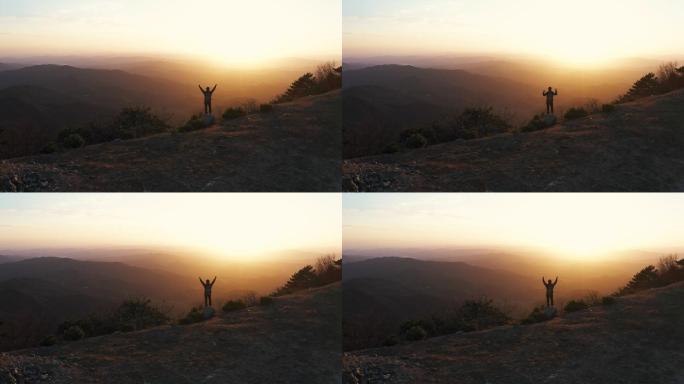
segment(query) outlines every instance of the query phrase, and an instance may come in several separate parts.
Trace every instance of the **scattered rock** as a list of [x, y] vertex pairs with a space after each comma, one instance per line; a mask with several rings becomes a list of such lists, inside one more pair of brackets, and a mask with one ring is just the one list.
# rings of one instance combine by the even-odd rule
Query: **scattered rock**
[[209, 307], [205, 307], [203, 311], [203, 315], [204, 319], [208, 319], [212, 318], [215, 314], [215, 311], [212, 306], [211, 308], [209, 305]]
[[555, 307], [546, 307], [544, 311], [544, 315], [545, 315], [547, 319], [551, 319], [557, 316], [557, 311]]

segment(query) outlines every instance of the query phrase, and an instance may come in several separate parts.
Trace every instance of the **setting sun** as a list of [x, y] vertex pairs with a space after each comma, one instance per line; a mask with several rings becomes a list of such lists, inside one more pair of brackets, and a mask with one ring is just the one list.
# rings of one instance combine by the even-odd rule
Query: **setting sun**
[[683, 9], [677, 1], [661, 0], [648, 3], [640, 1], [602, 1], [546, 2], [531, 0], [513, 2], [498, 0], [487, 0], [478, 2], [431, 0], [427, 1], [373, 2], [351, 0], [344, 2], [344, 59], [388, 55], [483, 54], [532, 55], [547, 58], [569, 66], [587, 67], [604, 65], [612, 59], [678, 54], [684, 53], [684, 46], [678, 37]]
[[184, 247], [201, 250], [220, 259], [236, 261], [258, 261], [267, 259], [280, 252], [293, 250], [322, 253], [339, 253], [341, 204], [339, 195], [317, 195], [289, 194], [277, 195], [223, 194], [181, 195], [170, 194], [156, 195], [125, 195], [121, 194], [85, 195], [50, 194], [50, 195], [19, 198], [8, 196], [0, 200], [0, 241], [5, 249], [143, 246], [148, 247]]
[[491, 248], [524, 247], [542, 249], [560, 259], [585, 261], [609, 258], [615, 253], [626, 250], [673, 249], [682, 245], [677, 223], [684, 213], [684, 201], [681, 197], [664, 195], [650, 196], [609, 195], [479, 194], [401, 194], [396, 195], [346, 195], [343, 202], [344, 250], [396, 248], [483, 247]]
[[341, 43], [341, 0], [236, 1], [202, 0], [191, 3], [180, 2], [146, 1], [95, 2], [78, 0], [64, 0], [47, 2], [28, 1], [14, 4], [4, 4], [0, 13], [0, 50], [5, 56], [28, 55], [44, 56], [49, 55], [146, 54], [191, 56], [230, 66], [250, 66], [259, 65], [274, 59], [294, 57], [321, 60], [338, 60]]

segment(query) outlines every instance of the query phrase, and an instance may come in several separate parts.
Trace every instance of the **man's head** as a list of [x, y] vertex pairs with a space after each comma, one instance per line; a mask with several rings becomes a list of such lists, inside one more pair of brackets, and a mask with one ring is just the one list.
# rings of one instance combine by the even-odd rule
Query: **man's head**
[[551, 91], [552, 89], [551, 85], [550, 87], [549, 85], [548, 90]]
[[[206, 279], [206, 284], [209, 284], [210, 282], [210, 280], [208, 279]], [[549, 281], [550, 283], [550, 280]]]
[[548, 284], [551, 284], [552, 282], [552, 281], [550, 278], [548, 281]]
[[210, 91], [210, 87], [208, 85], [206, 88], [206, 91]]

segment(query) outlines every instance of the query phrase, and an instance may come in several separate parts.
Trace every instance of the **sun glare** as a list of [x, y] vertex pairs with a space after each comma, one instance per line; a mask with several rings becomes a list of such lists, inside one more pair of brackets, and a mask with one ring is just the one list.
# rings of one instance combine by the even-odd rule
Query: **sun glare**
[[6, 55], [61, 55], [134, 54], [191, 56], [227, 65], [249, 66], [261, 64], [271, 59], [302, 58], [321, 60], [339, 59], [341, 47], [341, 0], [284, 0], [275, 2], [268, 0], [199, 0], [192, 3], [152, 0], [143, 2], [128, 0], [112, 2], [78, 0], [42, 2], [29, 0], [20, 4], [4, 4], [0, 17], [0, 52]]
[[0, 242], [6, 247], [53, 247], [57, 248], [143, 246], [184, 247], [202, 250], [226, 261], [261, 261], [281, 252], [293, 250], [326, 253], [338, 253], [341, 242], [341, 200], [339, 196], [323, 194], [207, 194], [199, 195], [165, 194], [138, 195], [108, 194], [96, 195], [92, 194], [74, 195], [51, 194], [47, 196], [35, 196], [28, 198], [0, 198]]

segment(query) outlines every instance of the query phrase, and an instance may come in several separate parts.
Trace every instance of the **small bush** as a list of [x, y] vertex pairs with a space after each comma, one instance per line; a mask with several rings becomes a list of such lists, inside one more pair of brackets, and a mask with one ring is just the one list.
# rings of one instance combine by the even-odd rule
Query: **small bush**
[[196, 114], [191, 117], [184, 125], [179, 128], [179, 132], [188, 132], [200, 130], [210, 126], [210, 124], [206, 124], [205, 118], [203, 114]]
[[583, 310], [589, 307], [583, 300], [571, 300], [565, 305], [564, 310], [566, 312], [573, 312], [581, 310]]
[[530, 122], [526, 125], [520, 128], [520, 132], [532, 132], [542, 130], [551, 127], [557, 123], [556, 118], [552, 115], [548, 115], [540, 114], [534, 116]]
[[244, 116], [247, 114], [243, 108], [239, 107], [233, 107], [226, 109], [222, 116], [224, 120], [229, 120], [239, 118]]
[[602, 299], [597, 291], [589, 291], [582, 299], [587, 305], [592, 306], [600, 304]]
[[40, 345], [43, 346], [51, 346], [56, 344], [57, 343], [57, 339], [54, 335], [50, 335], [45, 338], [42, 341]]
[[428, 141], [423, 135], [419, 133], [415, 133], [407, 138], [405, 142], [405, 145], [409, 148], [422, 148], [428, 145]]
[[248, 99], [240, 104], [240, 108], [246, 113], [244, 114], [252, 114], [256, 113], [260, 111], [260, 107], [256, 100], [254, 99]]
[[65, 330], [63, 334], [64, 339], [67, 340], [73, 341], [83, 339], [86, 335], [86, 334], [83, 329], [79, 326], [74, 325]]
[[112, 139], [131, 139], [143, 137], [168, 131], [169, 127], [165, 121], [152, 113], [150, 108], [144, 107], [132, 107], [128, 108], [124, 108], [114, 120], [110, 128], [114, 136]]
[[388, 337], [383, 341], [383, 346], [393, 346], [398, 344], [399, 343], [399, 339], [396, 335], [392, 335]]
[[382, 153], [387, 154], [391, 154], [398, 153], [401, 149], [400, 145], [396, 143], [392, 143], [387, 145], [383, 148]]
[[84, 146], [85, 145], [85, 141], [81, 135], [77, 134], [71, 134], [67, 136], [66, 137], [63, 143], [65, 147], [70, 148], [79, 148]]
[[408, 329], [405, 334], [406, 339], [410, 341], [415, 341], [425, 339], [428, 335], [427, 331], [422, 327], [418, 325], [415, 325]]
[[492, 107], [476, 107], [474, 108], [467, 108], [458, 116], [454, 122], [452, 129], [458, 139], [467, 139], [465, 140], [486, 137], [507, 132], [512, 128], [505, 118], [496, 114]]
[[244, 309], [247, 307], [245, 303], [239, 300], [230, 300], [223, 305], [222, 310], [225, 312], [237, 311], [238, 310]]
[[187, 315], [179, 320], [179, 324], [184, 325], [195, 323], [199, 322], [204, 321], [203, 306], [197, 306], [192, 308]]
[[608, 306], [613, 304], [617, 301], [616, 300], [614, 296], [607, 296], [603, 297], [601, 302], [602, 304], [603, 305]]
[[259, 112], [262, 113], [269, 113], [273, 111], [273, 105], [271, 104], [261, 104], [259, 108]]
[[259, 304], [263, 306], [267, 306], [273, 304], [274, 301], [272, 297], [268, 296], [264, 296], [260, 298], [259, 303]]
[[522, 324], [532, 324], [546, 321], [550, 320], [545, 313], [545, 306], [541, 305], [534, 308], [530, 314], [526, 318], [521, 321]]
[[584, 108], [580, 107], [572, 107], [574, 108], [570, 108], [565, 114], [564, 117], [566, 120], [570, 120], [582, 118], [588, 116], [588, 113]]
[[601, 109], [603, 113], [611, 113], [615, 111], [615, 104], [603, 104]]
[[239, 301], [240, 301], [245, 304], [246, 307], [249, 307], [254, 306], [258, 304], [257, 295], [253, 292], [248, 292], [241, 297]]
[[51, 154], [56, 152], [58, 148], [56, 144], [52, 142], [50, 143], [49, 143], [42, 148], [40, 152], [42, 154]]
[[124, 332], [134, 331], [165, 324], [169, 321], [169, 318], [163, 310], [151, 304], [151, 300], [143, 298], [135, 298], [124, 301], [114, 312], [111, 317], [117, 329]]

